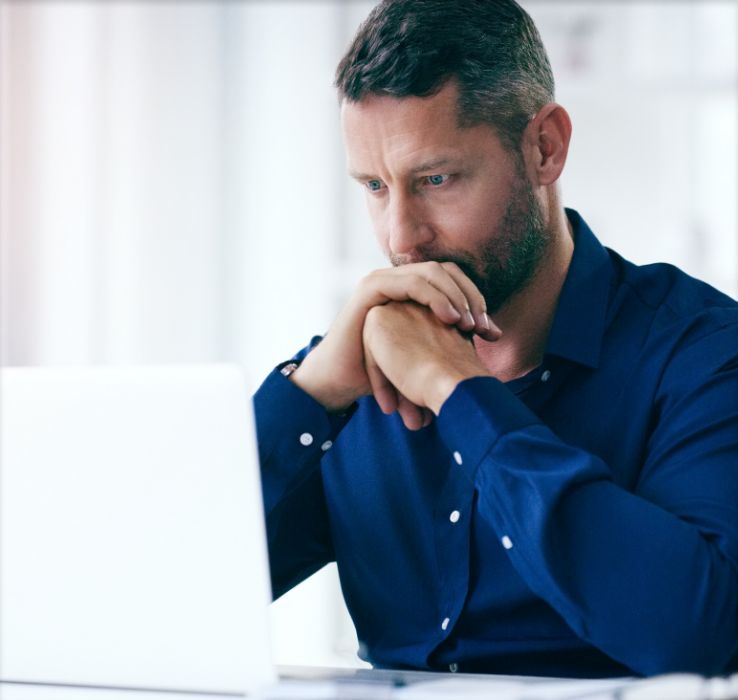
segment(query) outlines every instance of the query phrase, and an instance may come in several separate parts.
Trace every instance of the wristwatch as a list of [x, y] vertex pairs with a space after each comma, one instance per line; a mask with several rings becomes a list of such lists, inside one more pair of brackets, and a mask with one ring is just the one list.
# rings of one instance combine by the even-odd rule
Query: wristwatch
[[289, 377], [299, 366], [299, 363], [294, 361], [286, 364], [280, 369], [280, 373], [285, 377]]

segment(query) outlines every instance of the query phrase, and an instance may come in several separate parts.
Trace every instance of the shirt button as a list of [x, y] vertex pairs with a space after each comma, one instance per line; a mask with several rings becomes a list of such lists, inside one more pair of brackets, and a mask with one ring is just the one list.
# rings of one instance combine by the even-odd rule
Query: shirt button
[[306, 432], [300, 435], [299, 439], [300, 443], [304, 446], [310, 446], [313, 442], [314, 438], [311, 434]]
[[452, 673], [456, 673], [458, 670], [458, 664], [456, 663], [451, 663], [449, 666], [449, 671]]
[[501, 538], [501, 542], [504, 548], [510, 550], [513, 546], [513, 544], [509, 536], [506, 535]]
[[545, 370], [541, 375], [540, 380], [544, 383], [548, 381], [551, 375], [551, 374], [550, 370]]
[[457, 510], [453, 510], [455, 511], [452, 511], [449, 517], [449, 520], [453, 523], [459, 522], [458, 521], [460, 517], [460, 512]]
[[328, 440], [321, 445], [321, 449], [322, 451], [326, 451], [330, 449], [333, 445], [332, 441]]
[[442, 622], [441, 625], [441, 629], [445, 631], [447, 629], [450, 622], [450, 618], [446, 617]]
[[462, 459], [461, 455], [458, 451], [454, 451], [453, 453], [453, 457], [457, 464], [460, 465], [462, 464]]

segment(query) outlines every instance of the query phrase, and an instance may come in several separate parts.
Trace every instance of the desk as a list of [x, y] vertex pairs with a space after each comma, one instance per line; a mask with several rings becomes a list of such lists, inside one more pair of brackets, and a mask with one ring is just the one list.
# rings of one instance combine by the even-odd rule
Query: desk
[[[738, 673], [729, 679], [706, 679], [684, 673], [642, 680], [632, 678], [587, 680], [548, 679], [535, 677], [495, 676], [476, 674], [445, 674], [422, 672], [284, 667], [279, 669], [281, 681], [252, 700], [738, 700]], [[246, 697], [238, 694], [161, 691], [12, 683], [0, 682], [0, 699], [5, 700], [221, 700]]]

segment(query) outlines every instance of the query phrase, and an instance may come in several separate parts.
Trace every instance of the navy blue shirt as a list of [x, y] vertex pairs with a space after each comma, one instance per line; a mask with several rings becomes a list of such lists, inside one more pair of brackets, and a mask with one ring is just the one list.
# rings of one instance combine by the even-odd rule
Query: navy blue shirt
[[274, 596], [280, 595], [332, 560], [337, 562], [343, 593], [358, 634], [361, 656], [378, 667], [575, 676], [598, 676], [690, 671], [712, 674], [738, 670], [738, 303], [666, 263], [637, 267], [601, 245], [577, 213], [567, 209], [575, 234], [575, 248], [540, 368], [507, 384], [487, 377], [466, 380], [457, 387], [430, 426], [414, 433], [405, 429], [398, 415], [384, 416], [371, 396], [363, 398], [344, 416], [331, 415], [275, 369], [256, 394], [255, 403]]

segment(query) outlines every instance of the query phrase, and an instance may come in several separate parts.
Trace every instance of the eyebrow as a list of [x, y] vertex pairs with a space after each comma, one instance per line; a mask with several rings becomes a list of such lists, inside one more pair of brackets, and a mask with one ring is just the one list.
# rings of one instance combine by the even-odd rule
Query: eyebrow
[[[410, 174], [414, 175], [422, 172], [433, 171], [451, 164], [458, 162], [458, 158], [444, 157], [424, 162], [414, 167], [410, 170]], [[360, 181], [375, 179], [376, 176], [349, 170], [349, 175], [354, 179]]]

